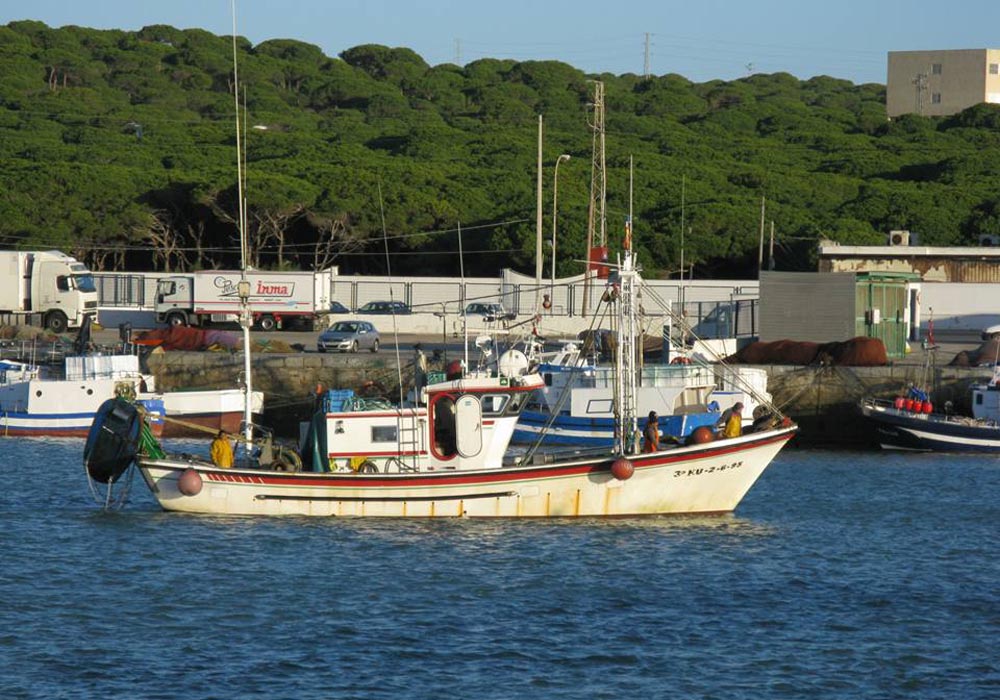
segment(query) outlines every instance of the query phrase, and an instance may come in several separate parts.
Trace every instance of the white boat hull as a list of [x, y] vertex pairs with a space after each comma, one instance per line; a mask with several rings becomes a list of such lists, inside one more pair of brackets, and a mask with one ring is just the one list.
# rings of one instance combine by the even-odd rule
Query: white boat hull
[[[396, 517], [576, 517], [675, 514], [719, 514], [733, 511], [773, 458], [796, 431], [791, 427], [729, 440], [628, 457], [635, 474], [623, 481], [612, 476], [612, 455], [554, 463], [483, 470], [453, 470], [394, 474], [294, 473], [241, 469], [221, 469], [197, 460], [139, 457], [136, 464], [161, 507], [171, 511], [224, 515], [278, 515]], [[189, 469], [199, 475], [197, 494], [184, 496], [177, 480]]]
[[[230, 433], [238, 433], [244, 417], [244, 392], [240, 389], [222, 389], [216, 390], [162, 392], [158, 395], [162, 397], [166, 419], [163, 429], [163, 437], [197, 436], [202, 437], [208, 432], [222, 430]], [[263, 412], [263, 393], [255, 390], [252, 394], [251, 408], [252, 414], [259, 415]]]

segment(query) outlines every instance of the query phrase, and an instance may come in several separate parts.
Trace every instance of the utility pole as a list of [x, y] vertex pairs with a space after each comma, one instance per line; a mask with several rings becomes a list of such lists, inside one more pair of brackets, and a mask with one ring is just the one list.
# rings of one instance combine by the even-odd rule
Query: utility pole
[[758, 279], [759, 279], [763, 264], [763, 246], [765, 226], [765, 205], [766, 201], [764, 196], [762, 196], [761, 205], [760, 231], [759, 244], [758, 269]]
[[651, 76], [650, 63], [650, 41], [651, 33], [645, 33], [644, 52], [644, 68], [643, 73], [644, 79], [648, 80]]
[[770, 234], [769, 255], [769, 265], [768, 267], [769, 271], [773, 271], [775, 266], [774, 255], [774, 241], [775, 223], [773, 219], [771, 222]]
[[595, 234], [599, 236], [601, 248], [606, 246], [606, 172], [605, 168], [604, 85], [599, 81], [594, 81], [595, 92], [593, 105], [594, 113], [593, 123], [589, 125], [593, 131], [592, 148], [592, 173], [588, 214], [587, 240], [585, 253], [587, 262], [584, 277], [584, 291], [582, 307], [582, 314], [586, 317], [589, 302], [591, 273], [590, 268], [591, 251], [594, 245]]
[[543, 191], [542, 176], [543, 121], [541, 113], [538, 118], [538, 139], [536, 191], [536, 271], [535, 294], [535, 314], [539, 313], [540, 305], [540, 296], [543, 261], [542, 234], [543, 224], [542, 195]]

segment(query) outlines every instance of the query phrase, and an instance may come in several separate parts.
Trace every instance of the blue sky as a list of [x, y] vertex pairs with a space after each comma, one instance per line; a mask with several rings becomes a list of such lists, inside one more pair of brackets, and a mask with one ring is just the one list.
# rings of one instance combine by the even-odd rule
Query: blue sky
[[[354, 0], [238, 0], [237, 9], [238, 32], [255, 43], [274, 38], [291, 38], [315, 44], [331, 57], [358, 44], [372, 43], [412, 48], [429, 63], [468, 62], [485, 57], [523, 60], [558, 59], [589, 72], [643, 73], [645, 34], [650, 34], [650, 69], [653, 74], [678, 73], [696, 81], [737, 78], [752, 72], [788, 72], [802, 79], [825, 74], [858, 82], [885, 82], [886, 51], [899, 50], [1000, 47], [1000, 2], [981, 0], [754, 0], [604, 0]], [[150, 24], [166, 24], [181, 28], [197, 27], [219, 34], [231, 33], [230, 0], [4, 0], [0, 5], [0, 25], [18, 19], [36, 19], [54, 27], [67, 25], [134, 30]]]

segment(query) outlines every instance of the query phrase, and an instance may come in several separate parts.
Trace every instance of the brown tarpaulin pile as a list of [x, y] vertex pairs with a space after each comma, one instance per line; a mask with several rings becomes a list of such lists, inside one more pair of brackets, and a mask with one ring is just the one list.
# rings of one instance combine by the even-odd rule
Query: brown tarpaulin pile
[[[158, 347], [165, 351], [202, 351], [206, 350], [235, 352], [242, 349], [242, 334], [230, 331], [210, 330], [180, 326], [169, 327], [140, 332], [134, 336], [133, 342], [140, 345]], [[257, 353], [290, 353], [297, 351], [288, 344], [279, 340], [253, 340], [251, 351]]]
[[849, 340], [825, 343], [785, 340], [752, 343], [725, 359], [729, 363], [805, 365], [817, 364], [847, 366], [882, 366], [887, 364], [887, 354], [884, 344], [878, 339], [866, 337], [856, 337]]
[[993, 365], [997, 360], [1000, 347], [1000, 338], [993, 338], [983, 343], [978, 349], [970, 351], [961, 351], [955, 356], [949, 364], [949, 366], [965, 367], [973, 367], [981, 365]]

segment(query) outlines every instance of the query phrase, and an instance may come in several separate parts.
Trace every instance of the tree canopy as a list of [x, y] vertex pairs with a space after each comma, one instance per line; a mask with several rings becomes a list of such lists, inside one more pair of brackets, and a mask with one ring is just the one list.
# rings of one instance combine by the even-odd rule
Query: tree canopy
[[[257, 45], [237, 40], [247, 228], [259, 267], [310, 267], [334, 263], [349, 271], [401, 274], [449, 274], [458, 269], [458, 230], [469, 275], [496, 275], [502, 267], [534, 271], [537, 118], [544, 115], [544, 238], [552, 236], [553, 165], [561, 153], [572, 155], [558, 169], [557, 264], [560, 275], [582, 272], [590, 195], [594, 79], [605, 83], [608, 245], [619, 245], [629, 207], [629, 160], [633, 161], [634, 238], [648, 276], [676, 275], [682, 258], [702, 275], [755, 275], [763, 198], [767, 231], [774, 221], [779, 269], [814, 269], [816, 241], [825, 237], [848, 244], [880, 244], [890, 229], [909, 228], [927, 245], [974, 245], [981, 234], [1000, 234], [1000, 196], [993, 188], [1000, 161], [1000, 107], [983, 104], [947, 118], [885, 118], [885, 86], [818, 77], [803, 81], [784, 73], [697, 84], [680, 76], [588, 75], [562, 62], [482, 59], [464, 66], [428, 64], [412, 50], [365, 44], [328, 58], [318, 47], [293, 40], [270, 40]], [[20, 21], [0, 28], [0, 246], [66, 249], [98, 269], [167, 270], [236, 266], [239, 261], [236, 106], [231, 38], [156, 24], [133, 33]]]

